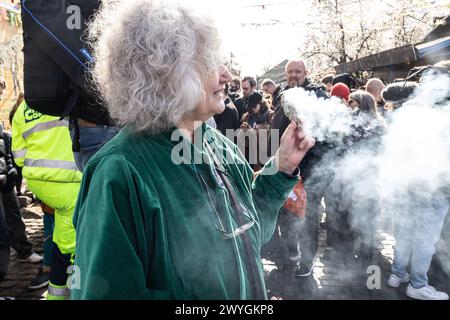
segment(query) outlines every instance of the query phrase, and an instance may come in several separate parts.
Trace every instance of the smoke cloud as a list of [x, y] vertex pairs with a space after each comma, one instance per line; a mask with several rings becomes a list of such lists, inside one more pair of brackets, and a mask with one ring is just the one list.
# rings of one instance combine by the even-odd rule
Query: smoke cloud
[[350, 110], [338, 99], [334, 98], [327, 100], [321, 98], [317, 98], [314, 92], [310, 92], [306, 91], [302, 88], [294, 88], [286, 91], [285, 90], [283, 107], [291, 121], [293, 119], [301, 120], [305, 133], [313, 137], [318, 141], [337, 142], [341, 140], [343, 136], [350, 134], [350, 127], [352, 120]]
[[[412, 97], [400, 108], [386, 114], [386, 129], [383, 134], [375, 128], [380, 122], [356, 117], [341, 101], [332, 99], [328, 100], [318, 99], [314, 93], [308, 93], [301, 89], [292, 89], [285, 92], [284, 105], [288, 117], [301, 119], [304, 131], [326, 146], [320, 153], [322, 159], [311, 168], [309, 180], [304, 181], [308, 192], [323, 193], [327, 210], [327, 222], [332, 226], [327, 229], [333, 231], [333, 226], [337, 228], [336, 232], [343, 231], [336, 225], [343, 225], [341, 220], [345, 216], [350, 225], [351, 232], [359, 235], [360, 243], [370, 246], [370, 240], [373, 236], [374, 228], [389, 228], [388, 232], [393, 232], [392, 224], [404, 222], [404, 218], [409, 212], [410, 217], [418, 217], [431, 238], [437, 241], [448, 207], [450, 176], [450, 76], [430, 74], [423, 76], [420, 85]], [[446, 272], [450, 274], [449, 254], [444, 253], [445, 259]], [[339, 241], [339, 237], [333, 237], [334, 244]], [[374, 129], [376, 134], [365, 135]]]

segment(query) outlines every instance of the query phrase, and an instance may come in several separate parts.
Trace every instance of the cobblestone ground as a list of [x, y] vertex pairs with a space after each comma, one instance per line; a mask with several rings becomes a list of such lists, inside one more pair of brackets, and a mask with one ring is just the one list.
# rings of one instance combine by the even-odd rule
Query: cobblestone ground
[[[314, 299], [331, 299], [335, 300], [352, 299], [370, 299], [389, 300], [408, 299], [404, 293], [407, 285], [402, 285], [399, 289], [394, 289], [387, 286], [387, 280], [389, 276], [389, 270], [393, 257], [394, 238], [392, 236], [392, 227], [387, 223], [378, 230], [376, 236], [376, 246], [373, 264], [379, 267], [381, 272], [381, 289], [368, 290], [367, 285], [367, 280], [370, 275], [364, 270], [358, 270], [358, 266], [351, 267], [340, 265], [333, 260], [331, 249], [326, 247], [326, 230], [322, 223], [320, 228], [319, 245], [319, 251], [316, 261], [313, 275], [306, 278], [296, 278], [293, 272], [279, 268], [269, 257], [279, 254], [279, 249], [270, 243], [265, 251], [268, 255], [264, 261], [265, 278], [270, 295], [277, 296], [286, 300], [303, 299], [307, 300]], [[11, 250], [11, 259], [8, 272], [4, 280], [0, 285], [0, 297], [11, 297], [18, 300], [40, 300], [45, 299], [46, 289], [35, 290], [31, 291], [26, 289], [26, 285], [36, 276], [39, 270], [40, 264], [18, 262], [15, 251]], [[36, 252], [43, 253], [43, 215], [39, 205], [32, 205], [22, 209], [22, 215], [27, 227], [27, 232]]]
[[410, 299], [403, 293], [406, 289], [406, 284], [397, 289], [386, 286], [393, 257], [393, 248], [395, 243], [392, 233], [392, 227], [387, 223], [376, 232], [376, 247], [374, 251], [373, 266], [379, 267], [380, 273], [379, 289], [368, 290], [367, 283], [376, 284], [369, 276], [374, 275], [373, 271], [369, 273], [355, 262], [354, 265], [343, 265], [336, 262], [331, 249], [326, 247], [326, 230], [322, 219], [319, 234], [319, 248], [315, 263], [313, 275], [309, 277], [296, 278], [292, 270], [286, 270], [276, 265], [272, 258], [280, 256], [279, 247], [275, 240], [268, 243], [264, 256], [268, 257], [263, 260], [266, 282], [270, 295], [276, 296], [286, 300], [308, 300], [312, 299], [327, 300], [366, 300], [370, 299], [381, 300], [389, 300]]
[[[4, 280], [0, 284], [0, 297], [11, 297], [18, 300], [36, 300], [45, 299], [46, 288], [38, 290], [27, 290], [26, 287], [29, 282], [35, 278], [41, 265], [40, 263], [36, 264], [18, 261], [15, 251], [11, 248], [11, 258], [7, 275]], [[33, 245], [34, 250], [39, 254], [43, 254], [43, 243], [44, 239], [43, 222], [43, 215], [39, 205], [32, 205], [21, 209], [22, 215], [25, 221], [27, 234]]]
[[[403, 284], [398, 288], [392, 288], [387, 285], [394, 253], [395, 240], [393, 236], [394, 232], [394, 226], [390, 216], [383, 214], [378, 221], [372, 265], [380, 268], [380, 289], [368, 289], [367, 282], [374, 284], [370, 277], [374, 273], [357, 265], [356, 260], [354, 265], [349, 264], [343, 265], [338, 263], [333, 257], [333, 251], [326, 245], [327, 234], [325, 224], [326, 217], [322, 206], [321, 223], [319, 229], [319, 247], [312, 276], [305, 278], [295, 278], [293, 270], [285, 270], [273, 261], [279, 261], [280, 253], [280, 244], [272, 239], [263, 250], [265, 279], [270, 296], [280, 297], [287, 300], [300, 299], [366, 300], [412, 300], [404, 294], [408, 284]], [[436, 251], [428, 273], [430, 285], [445, 292], [450, 293], [450, 210], [449, 210], [442, 230], [440, 239], [436, 245]]]

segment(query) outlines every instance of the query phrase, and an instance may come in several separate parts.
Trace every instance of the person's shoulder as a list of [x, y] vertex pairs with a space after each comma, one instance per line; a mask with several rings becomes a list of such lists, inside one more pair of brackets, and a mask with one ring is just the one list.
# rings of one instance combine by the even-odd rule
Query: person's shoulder
[[229, 102], [231, 103], [226, 104], [226, 108], [227, 108], [232, 111], [237, 113], [237, 109], [234, 103], [233, 102]]
[[233, 102], [236, 107], [238, 107], [242, 105], [244, 101], [244, 98], [242, 97], [240, 97], [236, 99], [235, 98], [234, 102]]
[[274, 93], [276, 95], [280, 94], [283, 90], [284, 89], [280, 86], [277, 86], [277, 87]]
[[273, 115], [272, 118], [272, 128], [275, 129], [283, 129], [283, 133], [284, 131], [284, 130], [287, 126], [289, 124], [289, 120], [285, 114], [283, 107], [280, 106], [275, 110]]
[[24, 99], [19, 105], [17, 108], [16, 113], [18, 112], [22, 112], [23, 113], [25, 108], [28, 107], [26, 102]]
[[126, 154], [120, 146], [107, 145], [98, 151], [88, 162], [83, 172], [84, 175], [91, 173], [97, 172], [101, 172], [112, 173], [110, 174], [106, 174], [105, 177], [114, 176], [119, 172], [124, 170], [129, 162], [129, 160], [126, 156]]
[[314, 83], [309, 80], [307, 81], [306, 82], [304, 88], [307, 91], [314, 91], [317, 96], [318, 97], [329, 98], [328, 94], [327, 94], [325, 89], [322, 85]]

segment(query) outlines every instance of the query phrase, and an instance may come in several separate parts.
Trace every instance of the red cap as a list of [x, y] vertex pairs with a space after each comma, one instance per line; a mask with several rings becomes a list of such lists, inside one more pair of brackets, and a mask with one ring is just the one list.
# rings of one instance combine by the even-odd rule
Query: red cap
[[339, 97], [346, 100], [344, 101], [347, 101], [350, 93], [350, 88], [349, 90], [348, 86], [343, 83], [336, 83], [332, 88], [330, 93], [332, 97], [333, 96]]

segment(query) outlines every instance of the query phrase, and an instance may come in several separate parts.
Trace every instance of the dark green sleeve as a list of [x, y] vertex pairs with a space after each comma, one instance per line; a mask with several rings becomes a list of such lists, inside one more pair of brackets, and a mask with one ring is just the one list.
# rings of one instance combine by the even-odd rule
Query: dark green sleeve
[[261, 172], [257, 176], [254, 180], [254, 173], [237, 146], [230, 145], [238, 160], [242, 164], [238, 166], [241, 172], [241, 176], [247, 186], [251, 187], [251, 195], [253, 203], [257, 212], [261, 230], [261, 239], [263, 244], [270, 240], [275, 229], [279, 210], [301, 176], [297, 173], [293, 176], [291, 176], [277, 172], [274, 166], [274, 158], [271, 158], [266, 164]]
[[269, 241], [273, 234], [276, 224], [279, 210], [299, 179], [299, 175], [290, 176], [279, 172], [275, 173], [273, 165], [273, 157], [264, 167], [260, 174], [258, 174], [252, 185], [253, 195], [253, 201], [259, 216], [262, 234], [262, 245]]
[[79, 288], [72, 288], [72, 299], [151, 299], [158, 298], [159, 293], [164, 299], [164, 292], [150, 291], [147, 284], [149, 265], [149, 248], [150, 244], [147, 239], [152, 227], [146, 218], [158, 210], [158, 203], [153, 194], [143, 189], [141, 180], [132, 166], [127, 162], [123, 156], [114, 155], [101, 158], [89, 163], [85, 171], [75, 212], [74, 220], [77, 236], [75, 263], [80, 275]]

